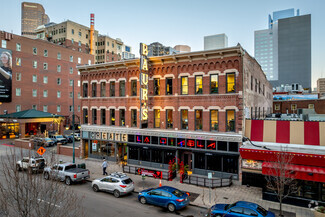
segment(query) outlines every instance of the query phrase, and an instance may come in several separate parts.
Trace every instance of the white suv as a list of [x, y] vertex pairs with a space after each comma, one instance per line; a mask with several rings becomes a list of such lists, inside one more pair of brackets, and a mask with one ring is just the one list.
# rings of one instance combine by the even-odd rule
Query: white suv
[[116, 198], [120, 197], [121, 195], [125, 195], [134, 191], [134, 183], [126, 174], [118, 172], [115, 172], [105, 177], [97, 179], [92, 182], [92, 187], [95, 192], [101, 191], [105, 191], [111, 193], [113, 193]]
[[16, 162], [16, 167], [17, 171], [26, 170], [30, 173], [36, 172], [43, 171], [46, 165], [46, 162], [44, 158], [42, 157], [30, 157], [32, 158], [27, 157], [23, 157], [23, 159]]

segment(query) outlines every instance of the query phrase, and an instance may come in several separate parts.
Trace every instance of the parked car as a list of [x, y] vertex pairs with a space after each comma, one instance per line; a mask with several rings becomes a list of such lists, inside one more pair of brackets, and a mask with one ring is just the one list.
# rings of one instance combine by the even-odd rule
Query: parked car
[[60, 164], [56, 164], [51, 167], [45, 167], [43, 175], [44, 179], [57, 179], [61, 181], [64, 181], [66, 185], [70, 185], [74, 182], [77, 182], [85, 180], [90, 178], [90, 173], [88, 169], [77, 168], [77, 165], [73, 163], [64, 163]]
[[30, 173], [43, 171], [46, 165], [46, 162], [44, 158], [42, 157], [23, 157], [23, 159], [16, 162], [16, 167], [17, 171], [27, 170]]
[[[75, 132], [74, 137], [76, 141], [80, 141], [80, 133], [76, 133]], [[70, 134], [73, 135], [73, 133]]]
[[56, 143], [58, 143], [67, 144], [68, 142], [68, 140], [61, 135], [50, 135], [49, 138], [57, 140], [56, 141]]
[[38, 146], [42, 146], [43, 144], [43, 139], [39, 137], [34, 137], [32, 140], [33, 144]]
[[217, 204], [211, 207], [211, 216], [218, 217], [239, 217], [237, 216], [244, 217], [249, 217], [253, 216], [260, 217], [275, 217], [275, 213], [266, 210], [262, 207], [257, 204], [249, 202], [243, 201], [238, 201], [238, 202], [231, 204]]
[[126, 174], [118, 172], [114, 172], [116, 173], [112, 173], [108, 176], [94, 180], [92, 183], [92, 187], [95, 192], [101, 191], [105, 191], [113, 194], [117, 198], [121, 196], [121, 195], [125, 195], [130, 193], [135, 190], [134, 189], [134, 183]]
[[154, 188], [152, 188], [141, 191], [138, 195], [138, 199], [140, 203], [145, 204], [147, 203], [167, 208], [170, 212], [181, 209], [185, 207], [190, 204], [189, 194], [187, 193], [172, 187], [167, 186], [163, 186], [161, 187], [153, 189]]
[[68, 143], [72, 143], [73, 141], [73, 136], [71, 135], [63, 135], [64, 138], [66, 138]]

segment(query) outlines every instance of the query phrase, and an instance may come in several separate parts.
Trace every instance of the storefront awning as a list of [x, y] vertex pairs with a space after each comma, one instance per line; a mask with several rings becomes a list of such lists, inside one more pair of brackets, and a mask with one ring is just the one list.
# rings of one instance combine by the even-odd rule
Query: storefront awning
[[[325, 182], [325, 168], [323, 167], [317, 167], [300, 165], [292, 164], [287, 164], [284, 166], [285, 172], [285, 176], [300, 180], [314, 181], [317, 182]], [[281, 167], [279, 163], [275, 162], [263, 162], [262, 167], [262, 174], [264, 175], [268, 175], [275, 176], [279, 174], [279, 171]]]

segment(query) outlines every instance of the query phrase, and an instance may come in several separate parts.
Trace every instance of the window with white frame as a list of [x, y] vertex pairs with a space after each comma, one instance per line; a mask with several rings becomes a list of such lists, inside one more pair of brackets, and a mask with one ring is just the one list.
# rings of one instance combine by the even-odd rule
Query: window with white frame
[[61, 85], [61, 78], [57, 78], [57, 84], [60, 85]]
[[69, 80], [69, 85], [72, 86], [73, 86], [73, 80]]
[[2, 48], [7, 48], [7, 41], [6, 40], [2, 40]]
[[57, 72], [61, 72], [61, 65], [58, 65], [57, 68]]
[[38, 48], [34, 47], [31, 49], [33, 50], [33, 54], [36, 55], [37, 55], [37, 49]]
[[43, 107], [43, 112], [48, 112], [48, 107], [49, 106], [45, 105]]
[[43, 79], [43, 83], [46, 84], [48, 83], [48, 76], [44, 76]]
[[16, 88], [16, 96], [21, 96], [21, 88]]
[[16, 105], [16, 112], [20, 112], [21, 110], [21, 105]]
[[16, 64], [17, 66], [21, 66], [21, 58], [16, 58]]
[[59, 51], [57, 54], [57, 59], [60, 60], [61, 60], [61, 53]]
[[69, 97], [72, 98], [73, 96], [73, 92], [69, 92]]
[[44, 57], [48, 57], [48, 50], [45, 49], [44, 52]]
[[82, 58], [78, 57], [78, 64], [81, 64], [81, 59]]
[[43, 68], [44, 70], [48, 70], [48, 64], [47, 63], [43, 63]]
[[73, 74], [73, 67], [70, 67], [70, 71], [69, 69], [70, 74]]
[[48, 90], [43, 90], [43, 97], [48, 97]]
[[37, 75], [33, 75], [32, 78], [32, 82], [36, 83], [37, 81]]
[[37, 68], [37, 61], [33, 61], [33, 68]]
[[73, 56], [70, 56], [69, 58], [70, 62], [73, 62]]
[[21, 81], [21, 73], [16, 73], [16, 79], [17, 81]]
[[37, 105], [32, 105], [32, 109], [38, 110], [37, 109]]
[[79, 88], [80, 86], [80, 80], [78, 80], [77, 85]]
[[32, 95], [33, 97], [37, 97], [37, 90], [35, 89], [32, 90]]
[[61, 98], [61, 91], [57, 91], [57, 98]]
[[21, 44], [20, 43], [16, 43], [16, 51], [21, 51]]
[[57, 105], [57, 112], [61, 112], [61, 105]]
[[69, 111], [72, 112], [73, 110], [73, 106], [71, 104], [69, 107]]

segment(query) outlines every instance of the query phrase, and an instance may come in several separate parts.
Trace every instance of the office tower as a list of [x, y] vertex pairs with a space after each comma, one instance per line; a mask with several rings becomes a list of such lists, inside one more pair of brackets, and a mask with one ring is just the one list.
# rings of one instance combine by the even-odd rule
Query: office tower
[[32, 38], [36, 38], [36, 34], [34, 31], [38, 26], [43, 25], [51, 21], [48, 15], [46, 14], [44, 9], [42, 5], [40, 4], [27, 2], [23, 2], [21, 6], [21, 13], [22, 11], [21, 18], [21, 35], [24, 36]]
[[228, 47], [228, 39], [227, 35], [223, 33], [223, 34], [212, 35], [208, 36], [204, 36], [204, 50], [216, 49], [220, 49]]
[[178, 52], [175, 49], [169, 46], [165, 46], [162, 44], [158, 42], [155, 42], [148, 45], [148, 56], [160, 56], [176, 54]]
[[294, 13], [294, 9], [288, 9], [288, 10], [273, 12], [273, 18], [269, 15], [268, 29], [255, 31], [255, 57], [261, 66], [267, 77], [273, 86], [275, 88], [282, 85], [297, 83], [303, 86], [303, 88], [310, 90], [311, 86], [311, 14], [300, 16], [298, 9], [295, 17]]
[[191, 52], [191, 47], [187, 45], [178, 45], [174, 46], [174, 48], [178, 53], [182, 53]]

